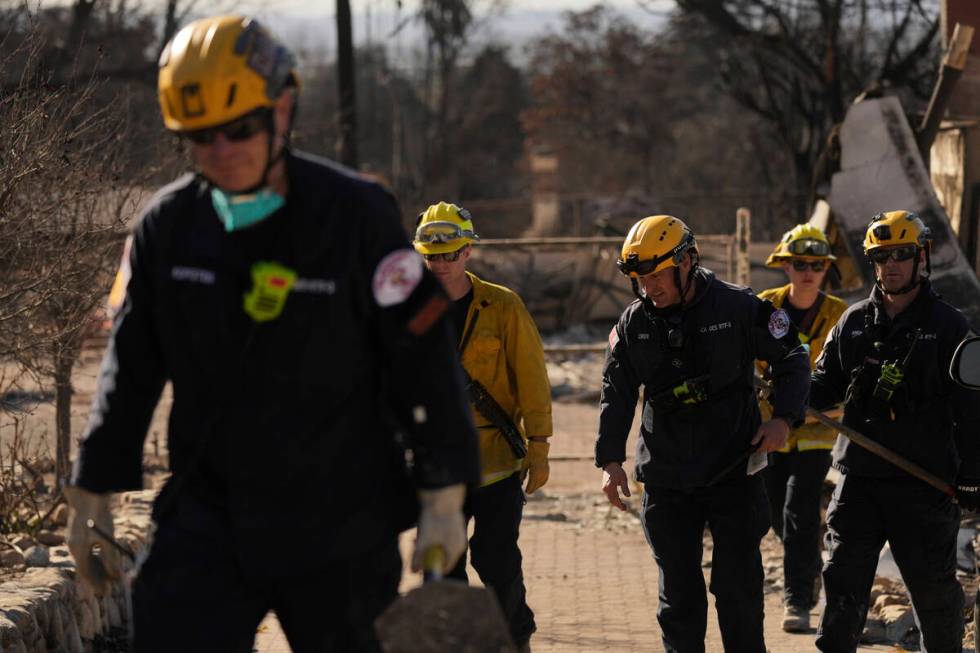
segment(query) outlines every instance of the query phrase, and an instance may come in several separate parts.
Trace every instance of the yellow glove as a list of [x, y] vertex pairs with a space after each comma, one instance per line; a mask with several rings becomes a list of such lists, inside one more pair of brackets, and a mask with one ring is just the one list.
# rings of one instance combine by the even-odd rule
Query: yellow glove
[[545, 485], [549, 478], [550, 469], [548, 459], [550, 445], [547, 440], [540, 440], [531, 438], [528, 443], [528, 452], [523, 464], [527, 474], [527, 482], [525, 488], [525, 493], [530, 495]]
[[[110, 494], [96, 494], [75, 486], [67, 486], [64, 490], [70, 509], [69, 515], [67, 541], [68, 547], [75, 561], [78, 573], [92, 588], [97, 596], [102, 596], [110, 592], [111, 585], [122, 577], [121, 563], [118, 551], [101, 537], [88, 524], [89, 520], [110, 536], [113, 534], [113, 520], [109, 507]], [[98, 544], [98, 553], [92, 549]]]

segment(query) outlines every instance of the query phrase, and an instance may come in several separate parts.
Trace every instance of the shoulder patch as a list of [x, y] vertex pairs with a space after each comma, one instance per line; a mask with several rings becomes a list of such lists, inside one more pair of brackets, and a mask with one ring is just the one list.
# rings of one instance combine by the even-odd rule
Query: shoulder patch
[[772, 312], [768, 320], [768, 329], [771, 335], [777, 340], [782, 338], [789, 332], [791, 324], [789, 317], [786, 311], [780, 308]]
[[374, 272], [372, 286], [374, 297], [379, 306], [384, 307], [391, 306], [405, 301], [419, 284], [423, 276], [423, 263], [420, 255], [412, 249], [405, 248], [393, 251], [383, 258]]
[[608, 342], [610, 350], [615, 349], [615, 348], [619, 341], [619, 338], [616, 326], [613, 326], [609, 333], [608, 338]]

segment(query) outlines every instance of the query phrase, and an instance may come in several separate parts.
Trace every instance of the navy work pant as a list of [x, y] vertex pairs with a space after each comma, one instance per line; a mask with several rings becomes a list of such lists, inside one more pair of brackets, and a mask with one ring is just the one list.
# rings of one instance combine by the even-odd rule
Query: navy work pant
[[921, 650], [925, 653], [960, 653], [963, 633], [963, 593], [955, 575], [956, 539], [959, 523], [959, 509], [946, 495], [918, 480], [911, 478], [871, 478], [844, 475], [837, 487], [828, 512], [827, 547], [831, 556], [822, 573], [827, 602], [815, 646], [825, 653], [850, 653], [855, 651], [866, 619], [870, 594], [881, 549], [887, 540], [910, 595], [921, 637]]
[[[148, 557], [133, 585], [135, 653], [215, 653], [251, 653], [257, 627], [269, 610], [274, 610], [294, 653], [381, 653], [373, 631], [373, 620], [396, 598], [402, 567], [396, 539], [377, 550], [365, 551], [363, 556], [334, 563], [323, 563], [301, 576], [274, 579], [250, 577], [238, 564], [230, 538], [229, 518], [223, 512], [199, 503], [186, 494], [160, 523]], [[277, 555], [277, 543], [270, 542], [269, 556]], [[303, 546], [286, 540], [283, 546]], [[311, 561], [317, 562], [314, 551]]]
[[814, 589], [815, 579], [822, 567], [820, 551], [820, 520], [821, 492], [831, 461], [830, 451], [825, 450], [793, 451], [786, 453], [771, 453], [767, 467], [764, 471], [773, 530], [784, 544], [784, 598], [786, 605], [809, 611], [815, 604]]
[[710, 529], [713, 542], [710, 589], [714, 596], [725, 651], [733, 653], [765, 653], [763, 629], [764, 608], [763, 585], [764, 576], [759, 545], [770, 525], [767, 500], [762, 479], [757, 475], [718, 484], [714, 487], [683, 490], [647, 486], [643, 497], [642, 522], [659, 571], [659, 600], [658, 617], [666, 653], [703, 653], [707, 619], [707, 600], [702, 570], [703, 536], [705, 525]]
[[[469, 552], [473, 566], [484, 585], [492, 589], [497, 597], [514, 639], [519, 647], [528, 642], [536, 627], [533, 613], [527, 603], [522, 566], [522, 555], [518, 546], [519, 530], [525, 499], [521, 484], [520, 474], [515, 473], [510, 477], [479, 489], [468, 497], [464, 509], [467, 519], [474, 519], [474, 532], [469, 543]], [[463, 581], [467, 581], [466, 566], [466, 552], [448, 576]]]

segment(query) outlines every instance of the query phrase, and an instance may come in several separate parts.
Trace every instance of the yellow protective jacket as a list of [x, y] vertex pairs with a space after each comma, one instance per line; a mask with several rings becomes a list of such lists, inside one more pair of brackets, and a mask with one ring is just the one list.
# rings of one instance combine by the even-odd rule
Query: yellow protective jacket
[[[822, 303], [806, 332], [797, 324], [801, 343], [809, 345], [811, 370], [815, 367], [815, 363], [822, 351], [827, 336], [847, 307], [847, 303], [835, 296], [824, 294]], [[786, 447], [779, 451], [788, 452], [794, 449], [801, 451], [820, 449], [831, 450], [837, 437], [836, 431], [821, 424], [812, 418], [808, 418], [804, 424], [790, 432]], [[759, 293], [759, 298], [771, 301], [776, 308], [781, 308], [789, 295], [790, 284], [781, 287], [769, 289]], [[771, 419], [772, 407], [768, 401], [762, 400], [759, 405], [764, 419]], [[761, 374], [765, 375], [767, 364], [757, 360], [756, 364]]]
[[[469, 338], [461, 355], [461, 363], [472, 378], [481, 382], [500, 405], [512, 418], [524, 437], [533, 436], [551, 437], [552, 433], [551, 391], [545, 364], [543, 348], [537, 328], [519, 296], [508, 288], [483, 281], [474, 274], [467, 272], [473, 287], [473, 298], [467, 316], [462, 337], [469, 333]], [[521, 469], [523, 459], [516, 458], [501, 432], [474, 408], [474, 421], [478, 428], [482, 473], [481, 486], [486, 486], [510, 476]]]

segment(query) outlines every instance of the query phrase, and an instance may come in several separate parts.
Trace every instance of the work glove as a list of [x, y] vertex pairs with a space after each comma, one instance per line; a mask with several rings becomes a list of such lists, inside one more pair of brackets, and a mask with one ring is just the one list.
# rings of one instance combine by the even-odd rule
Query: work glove
[[67, 545], [75, 561], [78, 573], [91, 587], [98, 597], [110, 593], [111, 585], [122, 577], [121, 561], [117, 550], [88, 525], [90, 521], [106, 534], [113, 536], [113, 519], [109, 508], [110, 494], [96, 494], [75, 486], [66, 486], [64, 492], [70, 508], [68, 526]]
[[964, 477], [957, 480], [957, 484], [955, 490], [956, 499], [962, 509], [973, 512], [980, 510], [980, 479], [967, 477]]
[[430, 549], [438, 547], [443, 550], [441, 574], [445, 574], [452, 570], [466, 548], [466, 529], [463, 508], [465, 493], [465, 484], [458, 484], [431, 490], [419, 490], [420, 511], [416, 546], [412, 560], [412, 571], [422, 571], [423, 561]]
[[550, 470], [548, 456], [550, 445], [547, 440], [529, 439], [528, 446], [528, 451], [523, 464], [525, 474], [527, 478], [525, 493], [530, 495], [545, 485], [549, 478]]

